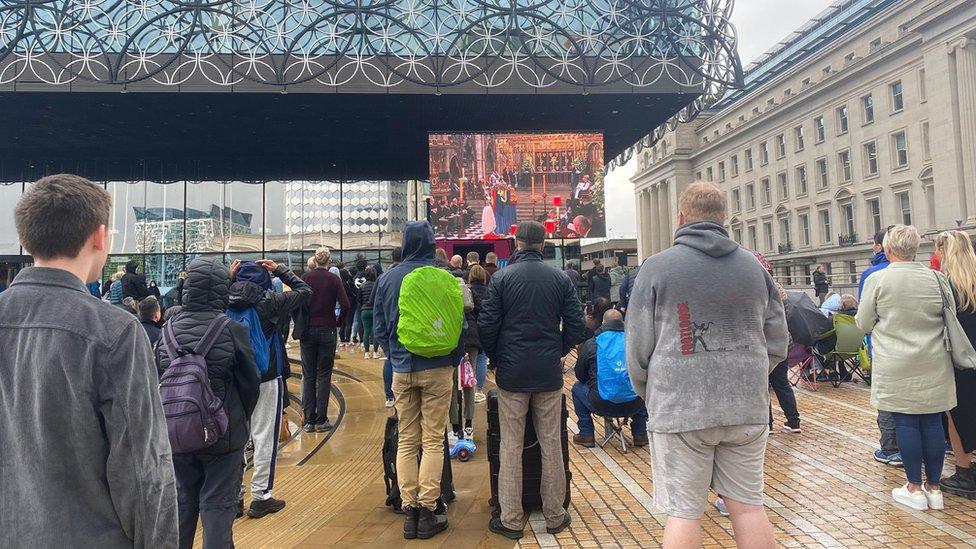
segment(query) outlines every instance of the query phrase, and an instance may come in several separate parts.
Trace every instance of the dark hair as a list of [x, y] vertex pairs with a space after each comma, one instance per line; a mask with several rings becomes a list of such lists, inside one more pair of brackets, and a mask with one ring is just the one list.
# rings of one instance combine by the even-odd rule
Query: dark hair
[[403, 253], [402, 247], [398, 246], [393, 248], [391, 255], [392, 262], [397, 263], [401, 262]]
[[152, 318], [156, 313], [160, 311], [160, 305], [157, 299], [153, 296], [149, 296], [138, 303], [138, 313], [140, 320], [148, 321], [149, 320], [153, 320]]
[[874, 238], [874, 243], [877, 245], [883, 245], [884, 238], [888, 232], [894, 225], [889, 225], [884, 229], [875, 233]]
[[108, 226], [111, 208], [111, 197], [105, 189], [79, 176], [68, 174], [46, 176], [34, 183], [18, 202], [14, 212], [16, 229], [23, 247], [37, 259], [76, 258], [88, 239], [102, 224]]
[[357, 254], [357, 257], [355, 261], [355, 266], [358, 272], [362, 272], [366, 270], [368, 266], [368, 262], [362, 254]]
[[367, 281], [375, 281], [377, 277], [376, 276], [376, 272], [375, 270], [371, 265], [364, 270], [364, 275]]
[[591, 317], [600, 325], [602, 324], [604, 314], [610, 309], [612, 308], [612, 304], [609, 299], [601, 297], [593, 301], [591, 313]]

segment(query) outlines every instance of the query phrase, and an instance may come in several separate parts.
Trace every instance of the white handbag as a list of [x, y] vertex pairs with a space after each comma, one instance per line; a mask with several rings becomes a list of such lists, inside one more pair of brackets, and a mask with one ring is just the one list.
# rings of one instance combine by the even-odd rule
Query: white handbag
[[953, 311], [949, 309], [949, 302], [944, 288], [938, 275], [933, 271], [934, 276], [936, 277], [942, 299], [942, 317], [944, 329], [943, 338], [946, 349], [949, 353], [954, 367], [961, 370], [976, 369], [976, 351]]

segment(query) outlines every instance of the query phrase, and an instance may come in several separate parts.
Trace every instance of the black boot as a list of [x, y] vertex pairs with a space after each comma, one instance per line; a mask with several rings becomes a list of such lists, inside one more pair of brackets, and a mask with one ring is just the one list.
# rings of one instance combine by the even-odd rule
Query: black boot
[[448, 523], [446, 515], [435, 515], [434, 512], [424, 507], [420, 507], [417, 523], [417, 537], [420, 539], [428, 539], [441, 532], [447, 528]]
[[404, 539], [414, 539], [417, 537], [418, 529], [418, 519], [419, 509], [416, 507], [407, 507], [403, 509], [405, 516], [403, 531]]
[[972, 467], [968, 468], [957, 468], [956, 473], [949, 477], [942, 479], [941, 484], [942, 489], [947, 493], [971, 499], [976, 499], [976, 478]]

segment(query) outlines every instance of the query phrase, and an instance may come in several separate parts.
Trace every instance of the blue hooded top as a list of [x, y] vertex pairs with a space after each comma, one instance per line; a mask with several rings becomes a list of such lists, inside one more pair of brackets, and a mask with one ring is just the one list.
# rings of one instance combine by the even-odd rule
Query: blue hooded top
[[399, 312], [398, 303], [401, 284], [406, 275], [417, 268], [433, 265], [436, 245], [433, 229], [427, 221], [412, 221], [405, 225], [402, 245], [403, 259], [398, 265], [387, 271], [378, 279], [374, 292], [373, 318], [374, 332], [377, 341], [390, 359], [394, 372], [407, 373], [441, 367], [452, 367], [460, 361], [460, 340], [458, 349], [452, 355], [441, 357], [427, 358], [412, 354], [399, 342], [397, 331]]
[[883, 251], [880, 251], [875, 253], [875, 254], [871, 261], [871, 266], [864, 271], [861, 275], [858, 284], [858, 299], [860, 299], [866, 279], [872, 274], [885, 268], [891, 264]]

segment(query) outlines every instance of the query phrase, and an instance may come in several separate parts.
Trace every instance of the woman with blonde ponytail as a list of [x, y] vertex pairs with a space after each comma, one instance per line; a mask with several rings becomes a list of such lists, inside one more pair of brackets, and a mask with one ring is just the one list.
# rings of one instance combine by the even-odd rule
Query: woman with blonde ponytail
[[[956, 474], [942, 480], [942, 487], [946, 492], [971, 499], [976, 498], [976, 480], [972, 466], [972, 453], [976, 448], [976, 370], [954, 370], [958, 405], [948, 413], [950, 437], [956, 468]], [[972, 343], [976, 346], [976, 256], [969, 235], [961, 231], [946, 231], [939, 234], [936, 240], [936, 249], [941, 261], [941, 270], [951, 283], [956, 303], [957, 318]]]

